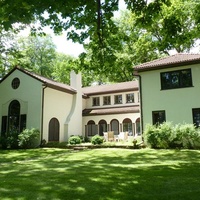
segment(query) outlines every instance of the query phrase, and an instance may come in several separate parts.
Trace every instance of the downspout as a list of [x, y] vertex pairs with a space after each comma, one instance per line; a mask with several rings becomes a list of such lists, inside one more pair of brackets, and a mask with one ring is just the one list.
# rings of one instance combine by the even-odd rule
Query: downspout
[[42, 143], [43, 139], [43, 125], [44, 121], [43, 123], [44, 119], [43, 120], [44, 116], [44, 91], [47, 87], [47, 85], [46, 84], [42, 85], [44, 86], [42, 90], [42, 109], [41, 113], [42, 111], [41, 116], [41, 142], [40, 143], [42, 147], [43, 143], [43, 141]]
[[134, 74], [132, 75], [139, 78], [139, 85], [140, 99], [140, 108], [141, 122], [141, 132], [143, 136], [144, 125], [143, 120], [143, 103], [142, 99], [143, 101], [142, 94], [142, 87], [141, 80], [141, 76], [137, 74]]

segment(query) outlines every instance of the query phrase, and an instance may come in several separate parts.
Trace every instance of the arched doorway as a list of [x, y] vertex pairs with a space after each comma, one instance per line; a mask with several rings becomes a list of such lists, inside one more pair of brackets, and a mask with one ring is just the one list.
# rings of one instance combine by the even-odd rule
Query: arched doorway
[[10, 133], [14, 132], [18, 132], [19, 134], [20, 128], [20, 104], [17, 100], [13, 100], [10, 104], [9, 106], [8, 113], [8, 132]]
[[96, 126], [94, 121], [93, 120], [89, 120], [91, 121], [88, 121], [87, 126], [87, 135], [89, 136], [93, 136], [97, 134], [97, 126]]
[[49, 123], [49, 136], [48, 141], [59, 141], [59, 135], [60, 127], [59, 122], [57, 118], [52, 118]]
[[119, 121], [115, 119], [114, 118], [111, 122], [111, 131], [114, 131], [114, 135], [118, 135], [119, 133]]
[[127, 118], [125, 118], [122, 123], [123, 123], [123, 132], [128, 132], [130, 136], [131, 135], [133, 134], [132, 126], [132, 123], [131, 119]]
[[103, 132], [107, 132], [107, 122], [104, 120], [100, 120], [99, 123], [99, 135], [102, 136], [103, 136]]

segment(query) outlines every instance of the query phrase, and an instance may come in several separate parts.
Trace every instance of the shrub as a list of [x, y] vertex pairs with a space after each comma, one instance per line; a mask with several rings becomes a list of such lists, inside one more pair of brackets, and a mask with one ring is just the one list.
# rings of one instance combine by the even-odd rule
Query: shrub
[[200, 130], [195, 128], [196, 127], [192, 124], [179, 124], [175, 126], [168, 122], [163, 123], [157, 126], [153, 125], [147, 125], [144, 134], [146, 143], [153, 148], [180, 148], [195, 149], [200, 148]]
[[69, 143], [69, 144], [73, 145], [80, 144], [82, 141], [80, 137], [78, 136], [71, 136], [68, 141]]
[[92, 137], [91, 142], [91, 143], [95, 145], [100, 144], [102, 144], [104, 140], [102, 136], [96, 135]]
[[35, 148], [39, 146], [39, 139], [40, 133], [38, 129], [32, 128], [34, 129], [26, 129], [21, 133], [19, 134], [18, 139], [18, 143], [21, 148], [26, 148], [24, 149], [31, 148]]
[[0, 139], [0, 144], [2, 149], [7, 149], [8, 145], [8, 141], [6, 137], [7, 136], [1, 136]]
[[157, 127], [152, 125], [148, 124], [145, 129], [144, 136], [146, 137], [144, 138], [146, 143], [152, 148], [158, 148], [158, 143], [159, 143], [158, 141], [159, 135]]

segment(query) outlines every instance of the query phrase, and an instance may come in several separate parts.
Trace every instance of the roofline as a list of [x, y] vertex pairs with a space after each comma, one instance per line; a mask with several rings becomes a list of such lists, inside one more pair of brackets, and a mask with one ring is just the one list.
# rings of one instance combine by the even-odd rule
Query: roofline
[[76, 94], [77, 93], [74, 89], [74, 92], [73, 90], [69, 90], [69, 89], [58, 86], [47, 82], [38, 78], [30, 73], [26, 72], [25, 69], [21, 68], [18, 66], [17, 66], [13, 68], [9, 73], [4, 76], [2, 80], [0, 80], [0, 84], [2, 82], [11, 74], [16, 70], [18, 70], [23, 73], [41, 82], [41, 84], [42, 82], [44, 86], [60, 91], [72, 94]]
[[102, 110], [109, 109], [124, 108], [134, 108], [138, 107], [138, 110], [135, 110], [126, 112], [122, 111], [116, 112], [105, 113], [101, 113], [97, 114], [99, 113], [89, 114], [91, 113], [87, 114], [82, 113], [82, 116], [92, 116], [103, 115], [107, 115], [120, 114], [135, 113], [139, 113], [140, 111], [140, 106], [138, 105], [133, 105], [131, 106], [115, 107], [98, 108], [90, 109], [85, 109], [88, 110]]
[[108, 91], [98, 92], [94, 92], [88, 93], [82, 92], [86, 95], [89, 96], [105, 94], [110, 94], [123, 92], [127, 92], [131, 91], [129, 92], [134, 91], [138, 91], [139, 87], [135, 87], [135, 88], [122, 89], [113, 91]]
[[200, 63], [200, 59], [192, 59], [194, 60], [189, 60], [178, 62], [172, 63], [168, 63], [163, 65], [161, 64], [151, 67], [152, 66], [142, 68], [142, 67], [140, 68], [138, 67], [139, 68], [135, 67], [134, 70], [136, 72], [140, 72], [151, 71], [160, 69], [164, 69], [174, 67], [185, 66], [191, 64], [198, 64]]

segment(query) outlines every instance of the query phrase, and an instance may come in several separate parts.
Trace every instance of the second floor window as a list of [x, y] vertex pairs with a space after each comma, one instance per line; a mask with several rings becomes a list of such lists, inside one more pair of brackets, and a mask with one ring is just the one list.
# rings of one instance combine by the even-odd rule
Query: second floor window
[[122, 104], [122, 95], [115, 95], [114, 98], [114, 103], [117, 104]]
[[192, 85], [192, 78], [191, 69], [184, 69], [182, 70], [166, 72], [161, 73], [161, 88], [162, 90], [169, 89], [180, 88], [187, 87], [191, 87]]
[[129, 93], [131, 94], [127, 94], [126, 97], [126, 103], [134, 103], [134, 93]]
[[95, 106], [99, 106], [100, 104], [100, 102], [99, 97], [93, 97], [93, 104], [91, 105]]
[[103, 99], [103, 105], [110, 105], [111, 103], [110, 96], [104, 96]]

